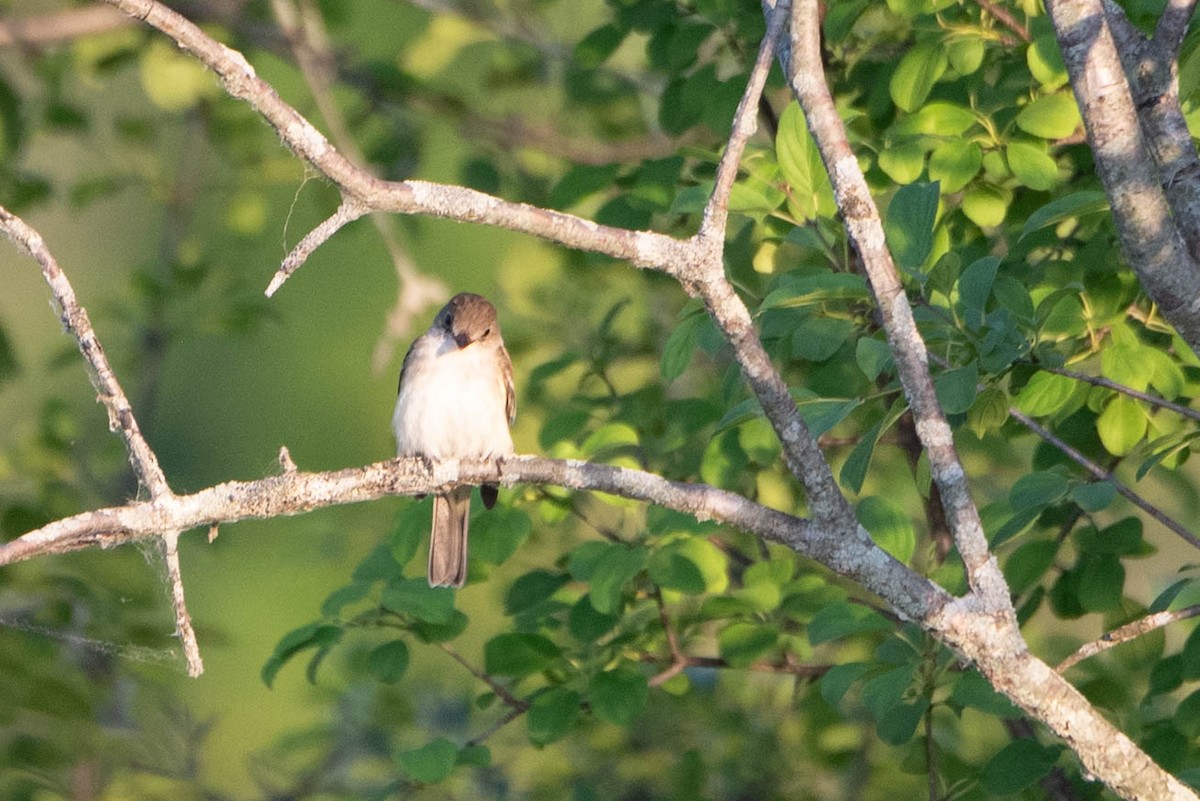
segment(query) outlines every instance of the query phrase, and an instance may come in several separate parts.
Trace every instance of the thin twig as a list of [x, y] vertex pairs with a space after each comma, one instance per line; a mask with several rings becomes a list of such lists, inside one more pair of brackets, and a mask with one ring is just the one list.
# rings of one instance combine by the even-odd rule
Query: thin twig
[[355, 198], [347, 198], [339, 206], [335, 212], [301, 239], [283, 261], [265, 291], [266, 297], [271, 297], [282, 285], [307, 259], [317, 248], [343, 227], [369, 213], [370, 209]]
[[[332, 92], [334, 55], [320, 11], [311, 0], [299, 0], [299, 14], [289, 0], [272, 0], [272, 10], [286, 38], [335, 145], [357, 164], [366, 164]], [[398, 340], [410, 333], [414, 318], [429, 306], [442, 303], [451, 293], [443, 281], [420, 273], [395, 235], [390, 218], [375, 212], [370, 218], [392, 262], [398, 281], [396, 301], [388, 317], [372, 358], [373, 367], [378, 371], [390, 362]]]
[[1200, 412], [1169, 400], [1140, 391], [1099, 376], [1094, 376], [1067, 369], [1041, 365], [1037, 365], [1040, 370], [1066, 377], [1096, 386], [1113, 390], [1154, 406], [1166, 409], [1193, 420], [1200, 421]]
[[89, 370], [89, 378], [108, 414], [110, 429], [122, 436], [129, 453], [132, 466], [140, 482], [153, 497], [170, 496], [170, 489], [156, 456], [142, 434], [129, 402], [111, 367], [84, 308], [79, 304], [71, 284], [39, 234], [17, 216], [0, 207], [0, 230], [37, 262], [50, 289], [61, 321], [65, 329], [75, 340]]
[[194, 678], [202, 675], [204, 668], [197, 639], [186, 604], [178, 553], [178, 531], [172, 531], [163, 535], [163, 550], [176, 625], [176, 632], [182, 644], [188, 675]]
[[989, 0], [977, 0], [978, 5], [989, 14], [1019, 37], [1023, 42], [1028, 43], [1032, 42], [1032, 36], [1025, 26], [1020, 23], [1011, 12], [1007, 9]]
[[1065, 673], [1068, 669], [1082, 661], [1121, 644], [1126, 643], [1165, 626], [1200, 615], [1200, 605], [1195, 605], [1173, 611], [1167, 610], [1147, 615], [1106, 633], [1098, 639], [1081, 646], [1078, 650], [1058, 664], [1054, 669], [1060, 674]]
[[494, 723], [478, 735], [467, 741], [464, 745], [470, 747], [477, 746], [481, 744], [494, 734], [527, 712], [528, 706], [524, 708], [512, 707], [500, 718]]
[[1110, 482], [1118, 493], [1173, 532], [1195, 547], [1200, 548], [1200, 539], [1181, 524], [1116, 478], [1111, 471], [1106, 470], [1060, 438], [1017, 409], [1010, 407], [1009, 415], [1079, 465], [1095, 479]]
[[[671, 659], [667, 667], [647, 680], [650, 687], [657, 687], [687, 669], [696, 668], [719, 670], [739, 670], [751, 672], [787, 675], [807, 679], [818, 679], [830, 670], [831, 665], [809, 665], [796, 662], [790, 658], [767, 662], [755, 662], [748, 665], [734, 667], [723, 657], [698, 656], [681, 654], [678, 658]], [[650, 654], [639, 655], [640, 662], [661, 663], [663, 658]]]
[[447, 643], [441, 641], [437, 646], [457, 662], [473, 676], [487, 685], [497, 697], [501, 699], [507, 706], [514, 710], [525, 711], [529, 706], [529, 702], [515, 696], [503, 685], [485, 671], [475, 667]]

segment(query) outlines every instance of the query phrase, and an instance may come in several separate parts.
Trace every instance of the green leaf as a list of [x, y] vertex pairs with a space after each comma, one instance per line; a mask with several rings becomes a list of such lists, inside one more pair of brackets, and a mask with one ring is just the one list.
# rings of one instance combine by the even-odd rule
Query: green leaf
[[958, 282], [958, 308], [968, 325], [976, 329], [984, 324], [986, 304], [991, 295], [994, 281], [1000, 262], [999, 257], [989, 256], [975, 261], [961, 272]]
[[954, 139], [940, 145], [931, 152], [929, 163], [929, 176], [931, 180], [939, 182], [941, 193], [953, 193], [962, 190], [979, 172], [982, 162], [982, 149], [976, 142], [959, 139]]
[[959, 674], [954, 684], [950, 699], [952, 703], [960, 707], [968, 707], [976, 709], [993, 716], [1008, 719], [1020, 717], [1022, 713], [1008, 698], [995, 690], [987, 680], [977, 670], [969, 669]]
[[898, 399], [883, 418], [864, 434], [845, 461], [839, 475], [840, 481], [855, 493], [861, 491], [878, 440], [899, 418], [907, 409], [907, 405], [902, 399]]
[[896, 505], [881, 496], [870, 496], [860, 501], [856, 509], [856, 515], [859, 521], [870, 534], [877, 545], [901, 562], [906, 562], [912, 557], [916, 543], [916, 534], [912, 520]]
[[891, 135], [912, 136], [961, 136], [978, 122], [976, 113], [967, 107], [943, 101], [935, 101], [924, 105], [918, 110], [895, 123], [889, 130]]
[[566, 574], [539, 569], [527, 573], [521, 576], [511, 585], [505, 599], [505, 615], [517, 615], [533, 607], [549, 598], [570, 579]]
[[944, 74], [948, 66], [948, 60], [944, 49], [939, 41], [928, 40], [920, 43], [911, 48], [901, 59], [892, 75], [889, 86], [890, 94], [895, 105], [906, 111], [913, 112], [925, 102], [933, 86]]
[[592, 710], [599, 718], [620, 726], [626, 726], [632, 723], [642, 711], [648, 699], [649, 689], [646, 679], [638, 669], [628, 664], [622, 664], [616, 668], [597, 674], [592, 680], [587, 695]]
[[1148, 355], [1151, 349], [1138, 345], [1118, 343], [1104, 348], [1101, 352], [1101, 372], [1104, 377], [1116, 383], [1143, 393], [1148, 387], [1154, 371], [1154, 363]]
[[854, 322], [850, 320], [819, 315], [808, 315], [795, 329], [792, 339], [792, 351], [796, 357], [814, 362], [822, 362], [833, 357], [850, 338], [855, 328]]
[[878, 157], [878, 164], [885, 174], [895, 182], [902, 185], [912, 183], [920, 178], [925, 169], [925, 158], [926, 148], [922, 146], [920, 141], [914, 139], [895, 142], [881, 151]]
[[1067, 404], [1075, 390], [1076, 382], [1069, 377], [1047, 372], [1038, 372], [1031, 377], [1015, 400], [1016, 407], [1025, 414], [1034, 417], [1053, 415]]
[[495, 636], [484, 645], [484, 660], [486, 673], [498, 676], [521, 676], [541, 671], [555, 663], [561, 654], [560, 649], [549, 639], [539, 634], [514, 632], [506, 632]]
[[706, 591], [705, 577], [694, 563], [676, 549], [668, 548], [656, 552], [651, 558], [648, 565], [648, 572], [651, 580], [664, 589], [675, 590], [686, 593], [700, 593]]
[[17, 374], [18, 370], [18, 363], [13, 349], [7, 335], [2, 327], [0, 327], [0, 385]]
[[1053, 767], [1061, 751], [1060, 747], [1045, 746], [1032, 739], [1018, 739], [1010, 743], [993, 756], [984, 767], [980, 779], [985, 791], [995, 795], [1013, 795], [1047, 775]]
[[1005, 563], [1004, 572], [1013, 593], [1021, 593], [1042, 580], [1051, 566], [1058, 551], [1058, 543], [1051, 541], [1032, 541], [1023, 544], [1011, 553]]
[[581, 697], [578, 693], [562, 687], [554, 687], [537, 694], [530, 705], [527, 715], [527, 730], [530, 740], [537, 745], [545, 745], [562, 738], [574, 728], [579, 717]]
[[1038, 35], [1026, 51], [1027, 64], [1035, 79], [1048, 89], [1055, 89], [1067, 83], [1068, 75], [1056, 38], [1052, 31]]
[[1124, 456], [1134, 449], [1144, 438], [1149, 423], [1140, 402], [1126, 395], [1117, 395], [1109, 403], [1097, 418], [1096, 429], [1102, 443], [1108, 452], [1116, 456]]
[[588, 643], [593, 642], [611, 631], [620, 619], [617, 615], [604, 614], [598, 611], [592, 603], [589, 594], [584, 594], [571, 608], [568, 614], [567, 627], [572, 636], [581, 642]]
[[528, 515], [519, 509], [498, 506], [486, 513], [477, 515], [470, 520], [470, 555], [487, 564], [498, 565], [506, 561], [529, 536], [532, 526]]
[[644, 568], [647, 556], [646, 549], [639, 547], [631, 548], [619, 545], [615, 545], [603, 554], [596, 564], [590, 578], [590, 595], [593, 606], [601, 613], [610, 614], [618, 612], [622, 606], [625, 585]]
[[339, 588], [333, 591], [321, 605], [321, 616], [328, 619], [334, 619], [339, 617], [343, 608], [366, 598], [370, 589], [369, 585], [362, 583], [353, 583]]
[[430, 587], [425, 578], [395, 578], [385, 586], [381, 599], [381, 605], [389, 611], [405, 615], [409, 615], [419, 620], [437, 624], [448, 623], [454, 612], [454, 590], [444, 587]]
[[825, 642], [863, 632], [891, 630], [891, 624], [870, 608], [845, 602], [837, 602], [823, 607], [815, 614], [808, 627], [808, 635], [810, 643], [815, 646]]
[[1016, 510], [1036, 509], [1041, 510], [1062, 500], [1067, 494], [1070, 488], [1070, 480], [1062, 473], [1052, 470], [1045, 470], [1027, 474], [1019, 478], [1010, 490], [1009, 501], [1012, 508]]
[[978, 438], [984, 437], [987, 433], [997, 430], [1007, 421], [1009, 414], [1009, 399], [1007, 393], [997, 387], [988, 387], [978, 395], [968, 412], [968, 425]]
[[465, 631], [469, 623], [468, 617], [459, 610], [454, 610], [448, 621], [437, 623], [425, 621], [416, 621], [411, 626], [411, 630], [422, 642], [429, 643], [445, 642], [454, 639]]
[[1082, 123], [1072, 92], [1066, 91], [1040, 97], [1028, 105], [1017, 115], [1016, 122], [1019, 127], [1026, 132], [1044, 139], [1061, 139], [1071, 136]]
[[1030, 215], [1023, 226], [1020, 236], [1022, 239], [1030, 234], [1047, 227], [1054, 226], [1065, 220], [1105, 212], [1109, 207], [1107, 197], [1102, 191], [1086, 190], [1071, 193], [1048, 203], [1042, 206]]
[[1093, 612], [1103, 612], [1120, 608], [1125, 578], [1125, 570], [1119, 558], [1111, 554], [1085, 554], [1080, 560], [1078, 568], [1078, 579], [1077, 598], [1083, 610]]
[[481, 745], [469, 745], [462, 748], [459, 752], [457, 757], [456, 764], [460, 766], [479, 767], [488, 767], [491, 763], [491, 753], [488, 747]]
[[368, 671], [383, 683], [390, 684], [397, 682], [406, 672], [409, 662], [409, 650], [407, 644], [401, 640], [394, 640], [377, 646], [369, 653], [367, 659]]
[[947, 48], [947, 54], [951, 67], [961, 75], [970, 75], [977, 71], [982, 64], [985, 53], [985, 44], [982, 38], [976, 37], [958, 38], [948, 43]]
[[934, 380], [937, 398], [945, 413], [950, 414], [960, 414], [969, 410], [974, 403], [979, 379], [978, 366], [974, 361], [967, 365], [942, 372]]
[[414, 780], [423, 784], [436, 784], [448, 778], [458, 761], [458, 746], [444, 738], [439, 738], [416, 750], [403, 751], [397, 754], [397, 759], [401, 768]]
[[745, 622], [734, 622], [724, 628], [718, 635], [718, 647], [720, 655], [733, 667], [745, 667], [752, 664], [777, 647], [780, 632], [776, 626], [769, 624]]
[[991, 228], [999, 225], [1003, 222], [1012, 199], [1011, 193], [999, 187], [988, 184], [977, 183], [967, 189], [962, 198], [962, 210], [969, 220], [982, 228]]
[[1079, 483], [1074, 485], [1070, 492], [1070, 497], [1083, 511], [1093, 513], [1106, 509], [1116, 498], [1116, 487], [1110, 480]]
[[614, 185], [619, 171], [619, 164], [597, 165], [575, 164], [567, 171], [550, 192], [547, 203], [552, 208], [564, 210], [572, 207], [590, 195], [606, 190], [610, 190]]
[[916, 272], [929, 256], [933, 245], [933, 231], [938, 209], [939, 193], [938, 183], [913, 183], [899, 188], [888, 206], [884, 226], [887, 242], [898, 265], [909, 272]]
[[1200, 735], [1200, 689], [1189, 695], [1180, 702], [1176, 709], [1173, 720], [1175, 728], [1185, 737], [1192, 739]]
[[929, 703], [928, 698], [920, 697], [916, 701], [898, 704], [889, 709], [888, 713], [881, 718], [877, 719], [876, 728], [877, 734], [882, 741], [890, 745], [899, 746], [909, 742], [915, 733], [917, 727], [928, 709]]
[[679, 323], [668, 337], [663, 347], [660, 368], [661, 376], [668, 381], [672, 381], [680, 376], [688, 366], [695, 351], [701, 325], [705, 318], [699, 314], [693, 314]]
[[1023, 141], [1015, 141], [1008, 144], [1005, 151], [1008, 164], [1014, 175], [1022, 184], [1034, 190], [1045, 191], [1054, 187], [1058, 182], [1058, 169], [1056, 164], [1044, 148], [1032, 143]]
[[845, 663], [832, 666], [819, 681], [819, 688], [823, 699], [832, 707], [838, 707], [842, 699], [851, 686], [872, 670], [874, 666], [869, 663]]
[[301, 651], [311, 648], [321, 648], [330, 646], [338, 642], [343, 634], [341, 627], [328, 624], [312, 623], [294, 629], [286, 634], [275, 647], [274, 651], [261, 670], [261, 678], [266, 687], [271, 687], [278, 672], [289, 660]]
[[894, 366], [891, 350], [887, 343], [870, 337], [860, 337], [856, 343], [856, 361], [859, 367], [869, 380], [875, 381], [883, 371]]
[[784, 110], [780, 118], [775, 143], [776, 155], [782, 175], [789, 188], [789, 207], [799, 213], [800, 222], [815, 219], [818, 215], [831, 213], [833, 204], [832, 189], [817, 149], [808, 130], [802, 110], [797, 102], [792, 101]]
[[819, 272], [805, 276], [791, 277], [778, 288], [770, 292], [759, 307], [759, 313], [769, 309], [786, 308], [799, 308], [837, 300], [859, 301], [871, 298], [864, 279], [856, 273]]

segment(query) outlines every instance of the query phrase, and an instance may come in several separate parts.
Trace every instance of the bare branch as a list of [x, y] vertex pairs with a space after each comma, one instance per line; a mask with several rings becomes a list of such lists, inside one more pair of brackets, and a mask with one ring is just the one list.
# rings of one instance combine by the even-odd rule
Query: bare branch
[[[812, 665], [796, 662], [789, 656], [776, 661], [764, 662], [755, 662], [748, 665], [735, 668], [724, 658], [680, 654], [664, 670], [647, 679], [650, 687], [660, 686], [670, 679], [687, 669], [695, 668], [743, 670], [750, 672], [788, 675], [805, 679], [818, 679], [826, 674], [832, 666], [823, 664]], [[642, 662], [660, 662], [657, 657], [647, 654], [640, 657]]]
[[369, 213], [370, 209], [356, 199], [350, 198], [343, 201], [332, 215], [311, 231], [295, 246], [282, 263], [265, 291], [266, 297], [271, 297], [282, 285], [307, 259], [309, 255], [341, 228]]
[[457, 662], [473, 676], [488, 686], [497, 697], [513, 710], [525, 711], [530, 706], [528, 702], [513, 695], [506, 687], [485, 671], [477, 668], [469, 662], [459, 653], [448, 644], [444, 642], [439, 642], [438, 646], [453, 659]]
[[[272, 0], [272, 8], [335, 144], [354, 161], [360, 164], [364, 161], [332, 92], [334, 55], [320, 11], [310, 0], [300, 0], [299, 13], [289, 0]], [[398, 339], [408, 334], [414, 317], [431, 305], [442, 303], [451, 294], [443, 282], [419, 272], [393, 231], [390, 220], [379, 214], [371, 214], [371, 221], [379, 234], [391, 259], [399, 283], [396, 301], [373, 355], [373, 366], [378, 372], [390, 361]]]
[[534, 235], [566, 246], [595, 252], [630, 262], [636, 266], [671, 273], [692, 259], [685, 244], [671, 237], [653, 232], [637, 232], [597, 224], [577, 216], [512, 202], [463, 187], [420, 181], [390, 182], [375, 177], [343, 156], [312, 124], [278, 96], [273, 87], [260, 79], [242, 54], [214, 40], [186, 18], [154, 0], [104, 0], [161, 31], [215, 72], [228, 94], [249, 104], [274, 127], [281, 140], [325, 177], [342, 188], [344, 194], [372, 210], [430, 216], [489, 225]]
[[110, 429], [121, 436], [129, 452], [132, 466], [139, 480], [154, 497], [169, 496], [171, 492], [156, 456], [142, 434], [129, 402], [111, 367], [84, 308], [78, 303], [73, 287], [38, 233], [17, 216], [0, 207], [0, 230], [38, 263], [49, 287], [64, 329], [74, 338], [89, 370], [89, 377], [108, 413]]
[[178, 553], [178, 540], [179, 532], [171, 531], [163, 535], [163, 549], [176, 624], [176, 632], [182, 644], [188, 675], [193, 678], [200, 676], [204, 669], [197, 639], [186, 604]]
[[871, 588], [906, 619], [921, 619], [950, 600], [948, 594], [881, 551], [862, 530], [851, 535], [818, 527], [801, 518], [764, 507], [737, 494], [704, 485], [673, 482], [651, 473], [593, 463], [516, 455], [500, 461], [460, 460], [433, 463], [421, 458], [396, 459], [325, 473], [289, 472], [253, 481], [226, 482], [188, 495], [172, 496], [87, 512], [51, 523], [0, 546], [0, 566], [40, 556], [98, 546], [106, 548], [160, 535], [164, 531], [180, 531], [249, 519], [264, 519], [304, 513], [329, 506], [363, 502], [394, 495], [435, 494], [457, 484], [550, 484], [570, 489], [588, 489], [654, 503], [705, 520], [717, 521], [786, 545]]
[[1009, 415], [1057, 449], [1085, 470], [1097, 480], [1111, 482], [1117, 492], [1157, 521], [1195, 547], [1200, 548], [1200, 538], [1195, 535], [1156, 506], [1145, 499], [1114, 476], [1112, 472], [1103, 468], [1028, 416], [1016, 409], [1010, 407]]
[[1058, 368], [1045, 365], [1038, 365], [1039, 369], [1096, 386], [1106, 388], [1139, 400], [1151, 405], [1169, 410], [1192, 420], [1200, 421], [1200, 411], [1189, 408], [1160, 397], [1143, 392], [1099, 376], [1094, 376], [1063, 368]]
[[86, 6], [41, 14], [9, 18], [0, 20], [0, 47], [40, 47], [131, 26], [129, 18], [113, 9], [101, 6]]
[[881, 219], [828, 89], [822, 65], [817, 0], [797, 0], [792, 11], [790, 61], [785, 72], [800, 103], [830, 179], [849, 236], [861, 258], [915, 422], [916, 432], [928, 454], [931, 472], [972, 589], [999, 614], [1012, 615], [1012, 608], [1006, 583], [990, 550], [953, 441], [953, 434], [938, 401], [929, 369], [927, 351], [885, 240]]
[[1166, 51], [1177, 56], [1196, 8], [1197, 0], [1168, 0], [1166, 7], [1159, 19], [1154, 34], [1154, 41]]
[[1032, 41], [1032, 37], [1027, 28], [1017, 20], [1009, 10], [990, 0], [977, 0], [978, 5], [986, 12], [1019, 37], [1023, 42], [1028, 43]]
[[1098, 639], [1081, 646], [1077, 651], [1057, 665], [1054, 669], [1060, 674], [1065, 673], [1068, 669], [1082, 661], [1118, 645], [1129, 642], [1139, 637], [1176, 622], [1200, 615], [1200, 605], [1195, 605], [1172, 611], [1168, 610], [1150, 614], [1108, 632]]

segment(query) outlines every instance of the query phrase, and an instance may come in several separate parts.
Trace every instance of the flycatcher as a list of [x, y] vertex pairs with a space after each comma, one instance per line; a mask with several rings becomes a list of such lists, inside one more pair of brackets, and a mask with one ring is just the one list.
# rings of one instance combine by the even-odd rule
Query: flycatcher
[[[403, 362], [399, 379], [398, 396], [392, 422], [399, 456], [422, 456], [432, 459], [501, 457], [514, 452], [509, 427], [516, 414], [511, 360], [504, 346], [495, 307], [478, 294], [462, 293], [452, 298], [438, 313], [428, 331], [413, 342]], [[461, 486], [444, 495], [435, 496], [429, 553], [428, 580], [431, 586], [462, 587], [467, 575], [467, 544], [471, 486]], [[480, 493], [486, 509], [495, 506], [498, 488], [494, 485], [483, 485]]]

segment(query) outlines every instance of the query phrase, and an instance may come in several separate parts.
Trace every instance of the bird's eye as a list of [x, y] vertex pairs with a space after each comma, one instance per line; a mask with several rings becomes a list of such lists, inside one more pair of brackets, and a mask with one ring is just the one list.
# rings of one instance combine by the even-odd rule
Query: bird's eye
[[485, 337], [489, 336], [491, 331], [490, 327], [483, 332], [483, 337]]

